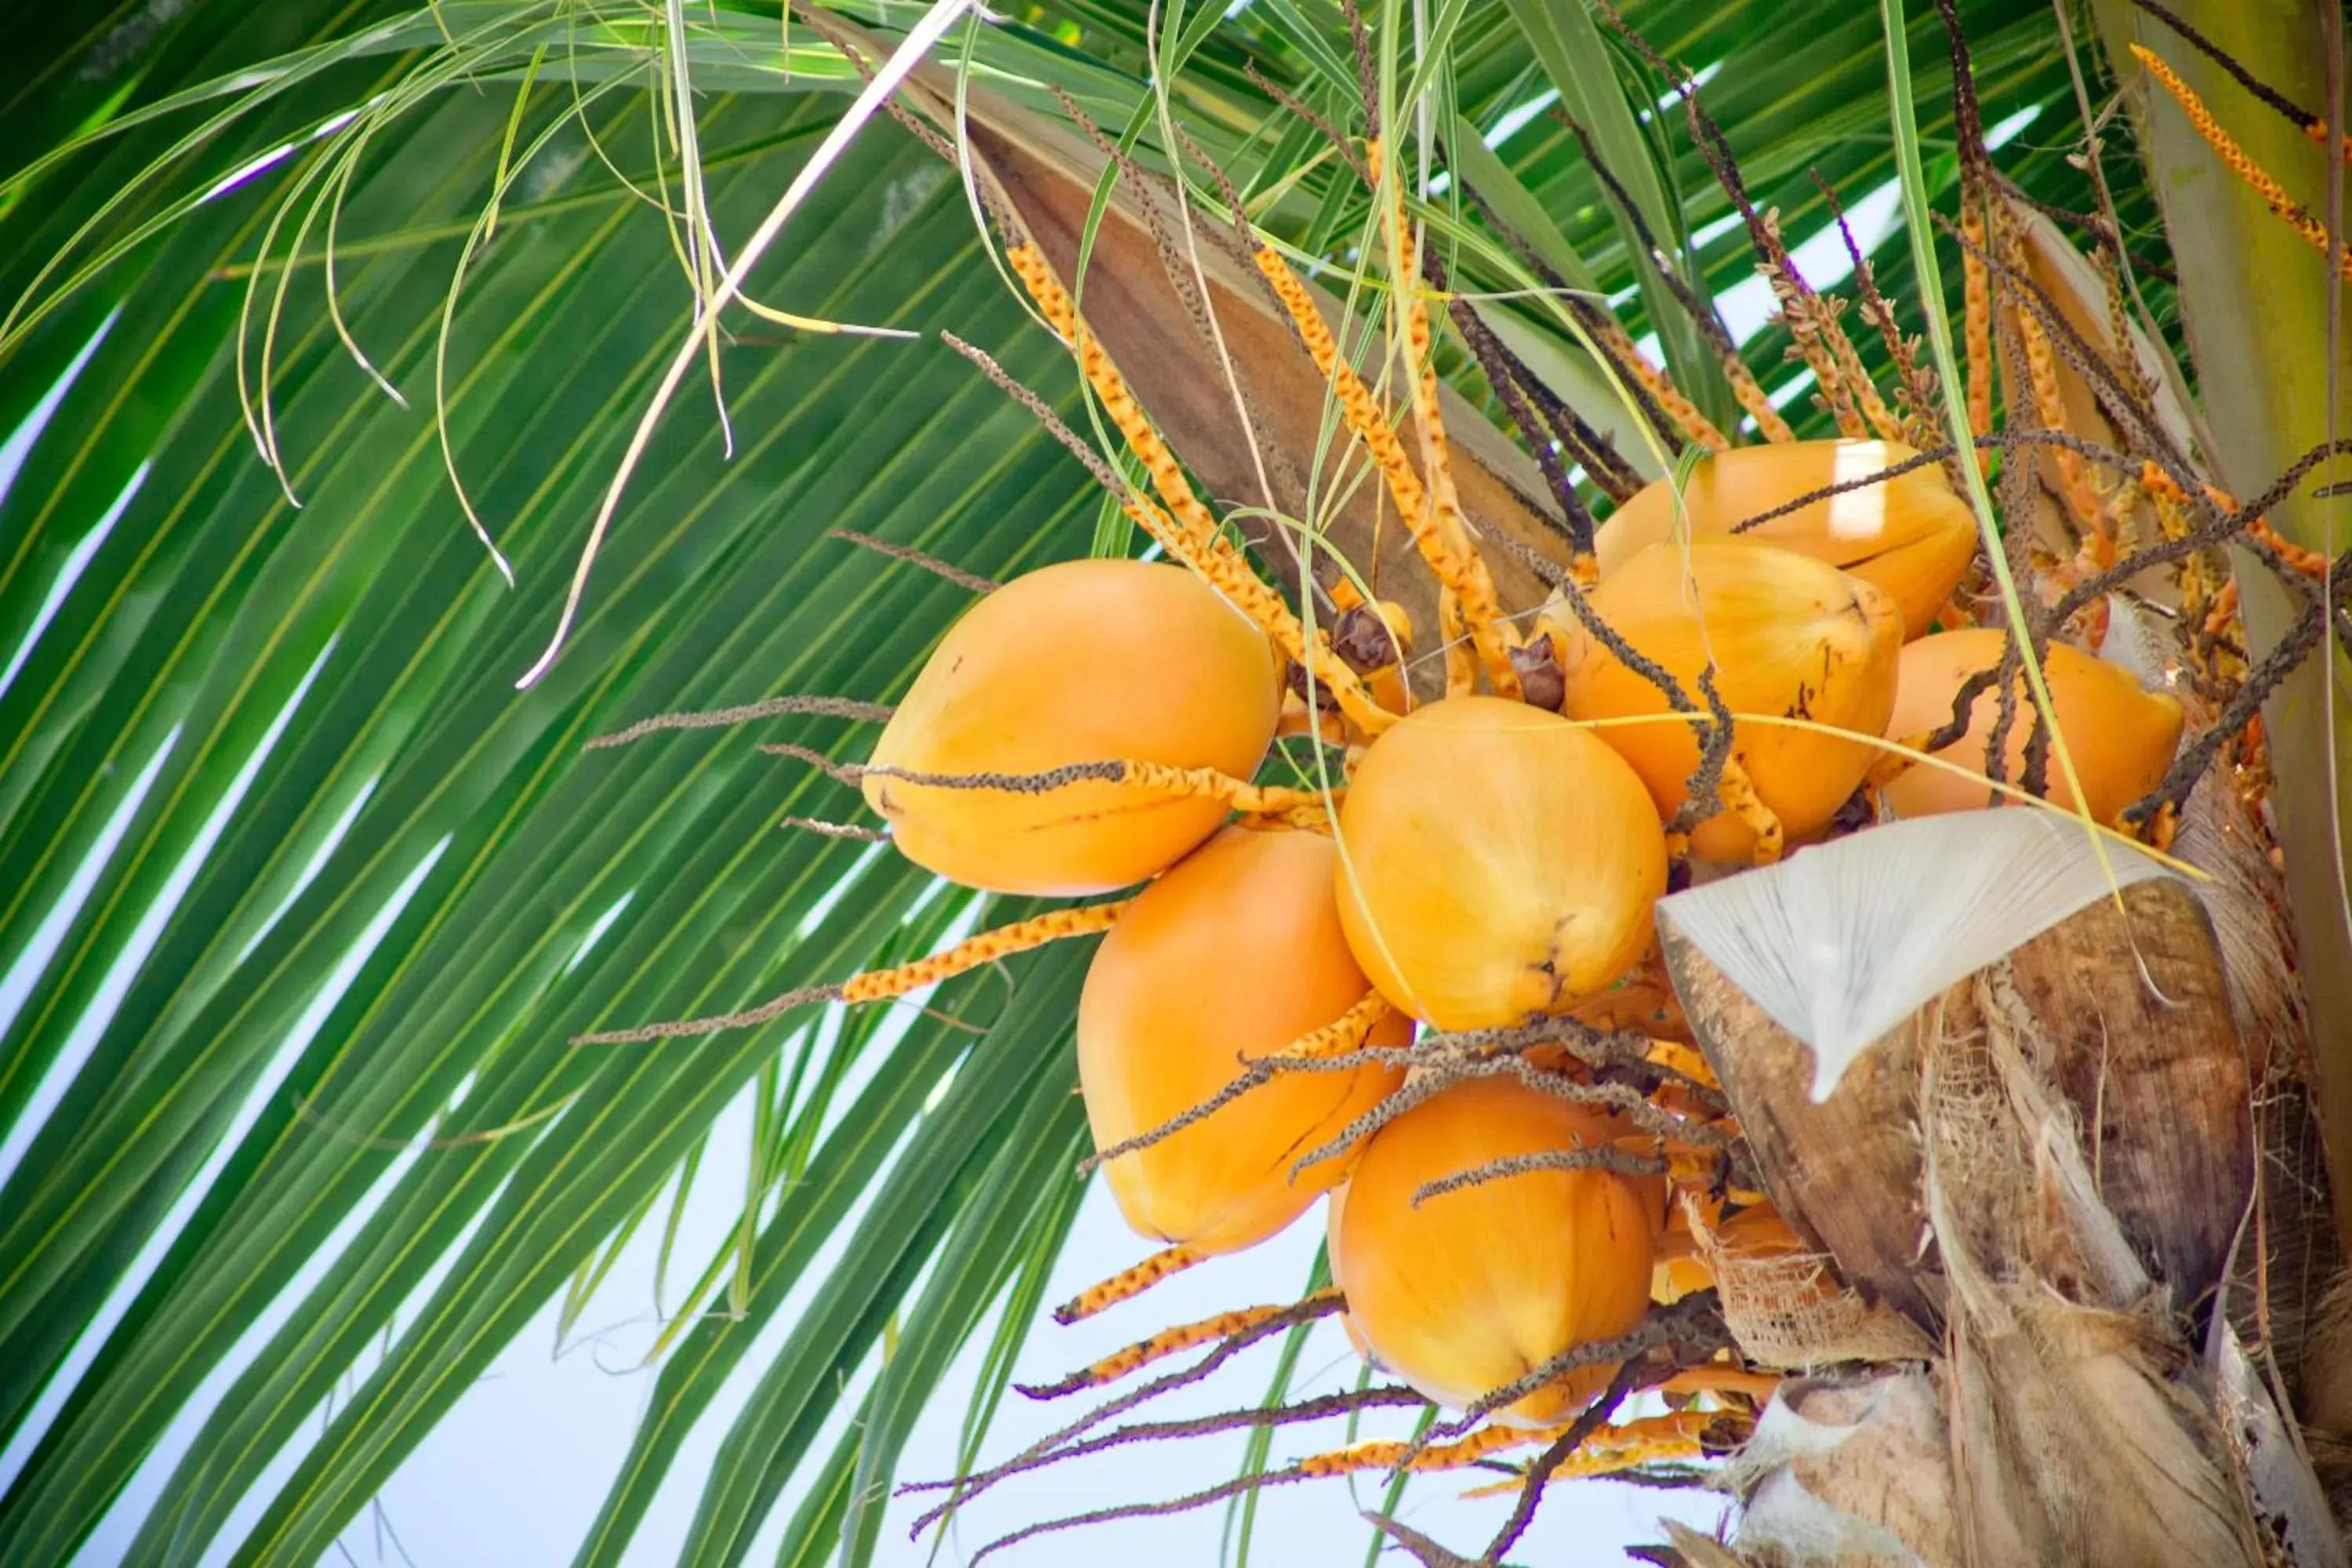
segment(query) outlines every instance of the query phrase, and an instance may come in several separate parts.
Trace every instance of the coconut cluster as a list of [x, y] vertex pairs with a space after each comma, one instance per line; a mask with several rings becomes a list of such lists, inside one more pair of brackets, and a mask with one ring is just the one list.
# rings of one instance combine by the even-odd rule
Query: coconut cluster
[[[1935, 468], [1895, 443], [1843, 440], [1726, 450], [1631, 499], [1597, 536], [1598, 584], [1562, 590], [1523, 637], [1526, 700], [1468, 690], [1411, 705], [1400, 662], [1412, 629], [1359, 599], [1340, 647], [1372, 691], [1405, 711], [1374, 733], [1320, 711], [1264, 628], [1184, 566], [1104, 559], [1039, 568], [979, 602], [949, 633], [887, 725], [862, 785], [906, 857], [963, 886], [1011, 893], [1086, 897], [1143, 884], [1093, 955], [1075, 1023], [1081, 1086], [1108, 1184], [1129, 1226], [1193, 1259], [1256, 1245], [1328, 1196], [1329, 1263], [1358, 1347], [1440, 1403], [1462, 1407], [1579, 1347], [1624, 1337], [1657, 1300], [1703, 1283], [1654, 1127], [1505, 1075], [1473, 1079], [1415, 1099], [1407, 1047], [1606, 1014], [1652, 967], [1654, 905], [1678, 863], [1748, 864], [1871, 821], [1986, 805], [1988, 751], [2005, 703], [1984, 679], [1953, 742], [1956, 698], [2002, 663], [2004, 633], [1937, 629], [1978, 550], [1975, 516]], [[2053, 645], [2041, 660], [2084, 806], [2105, 821], [2155, 785], [2179, 741], [2181, 709], [2084, 650]], [[1288, 710], [1330, 746], [1288, 775], [1281, 809], [1201, 781], [1257, 779]], [[1528, 1426], [1566, 1421], [1613, 1373], [1603, 1360], [1565, 1374], [1496, 1414]], [[1787, 1249], [1798, 1242], [1767, 1208], [1714, 1205], [1715, 1246]], [[2004, 776], [2023, 773], [2035, 711], [2018, 681]], [[1939, 767], [1888, 748], [1943, 730]], [[1528, 1169], [1431, 1189], [1516, 1161]], [[1818, 494], [1896, 468], [1895, 479]]]

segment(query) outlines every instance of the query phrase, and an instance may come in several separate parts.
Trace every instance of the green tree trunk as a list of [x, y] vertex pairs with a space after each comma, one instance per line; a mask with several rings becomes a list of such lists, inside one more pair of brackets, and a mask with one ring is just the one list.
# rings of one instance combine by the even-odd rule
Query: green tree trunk
[[[2160, 57], [2191, 86], [2245, 152], [2315, 215], [2327, 213], [2327, 162], [2320, 147], [2161, 21], [2126, 0], [2094, 0], [2098, 26], [2138, 132], [2179, 272], [2179, 302], [2212, 449], [2206, 455], [2221, 482], [2242, 500], [2261, 491], [2300, 456], [2329, 437], [2329, 270], [2324, 258], [2227, 168], [2128, 48], [2137, 42]], [[2346, 660], [2329, 641], [2326, 659], [2313, 658], [2281, 687], [2264, 714], [2277, 781], [2274, 801], [2311, 1017], [2315, 1085], [2332, 1168], [2339, 1229], [2352, 1217], [2352, 908], [2346, 901], [2343, 851], [2352, 841], [2352, 794], [2339, 749], [2352, 747], [2352, 704]], [[2326, 22], [2323, 0], [2171, 0], [2181, 17], [2263, 80], [2315, 113], [2326, 107]], [[2339, 502], [2310, 499], [2310, 490], [2332, 473], [2326, 468], [2271, 519], [2286, 538], [2332, 553], [2352, 541], [2352, 521]], [[2273, 647], [2292, 623], [2298, 605], [2257, 563], [2241, 555], [2243, 614], [2254, 658]], [[2352, 395], [2352, 358], [2336, 332], [2336, 398]]]

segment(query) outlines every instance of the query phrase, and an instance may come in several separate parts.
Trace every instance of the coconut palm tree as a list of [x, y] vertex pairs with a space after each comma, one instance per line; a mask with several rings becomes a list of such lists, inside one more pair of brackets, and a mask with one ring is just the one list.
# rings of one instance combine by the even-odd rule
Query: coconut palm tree
[[[1832, 1300], [1876, 1316], [1769, 1354], [1732, 1271], [1618, 1353], [1661, 1382], [1670, 1355], [1843, 1377], [1702, 1406], [1759, 1529], [1729, 1546], [1675, 1530], [1682, 1562], [1777, 1561], [1792, 1487], [1835, 1510], [1845, 1549], [1952, 1561], [2337, 1560], [2327, 1505], [2352, 1408], [2327, 1377], [2326, 1287], [2352, 1137], [2352, 918], [2346, 904], [2329, 440], [2341, 395], [2343, 18], [2315, 0], [2021, 0], [1383, 4], [1250, 0], [1224, 11], [1074, 0], [985, 17], [958, 0], [591, 5], [570, 0], [17, 7], [6, 19], [0, 232], [0, 1560], [61, 1563], [92, 1542], [137, 1562], [318, 1560], [508, 1344], [554, 1301], [566, 1331], [634, 1238], [659, 1236], [668, 1293], [652, 1396], [577, 1559], [617, 1562], [665, 1485], [697, 1496], [686, 1555], [734, 1562], [784, 1508], [787, 1560], [894, 1561], [882, 1518], [904, 1445], [957, 1357], [985, 1346], [961, 1457], [976, 1471], [1076, 1208], [1088, 1134], [1069, 1033], [1091, 942], [1044, 947], [904, 1007], [784, 1011], [675, 1042], [580, 1043], [639, 1023], [734, 1015], [1059, 906], [950, 886], [890, 849], [835, 777], [972, 595], [1046, 562], [1151, 549], [1123, 498], [1145, 470], [1005, 258], [1027, 238], [1272, 584], [1418, 568], [1313, 359], [1247, 265], [1260, 244], [1307, 277], [1368, 368], [1402, 337], [1400, 199], [1433, 261], [1454, 468], [1507, 611], [1580, 591], [1576, 512], [1693, 475], [1706, 441], [1892, 434], [1927, 449], [2027, 585], [1981, 566], [1990, 623], [2074, 582], [2140, 591], [2109, 612], [2197, 678], [2189, 753], [2135, 821], [2228, 885], [2198, 905], [2168, 882], [1951, 940], [1968, 968], [1898, 980], [1893, 1099], [1811, 1100], [1816, 1037], [1680, 916], [1664, 923], [1681, 1010], [1748, 1139], [1720, 1179], [1777, 1198]], [[1937, 1124], [1917, 1079], [1992, 965], [2077, 977], [2161, 1048], [2079, 1095], [2060, 1059], [2008, 1100], [2045, 1228], [1990, 1237], [1955, 1218], [1992, 1188], [1916, 1171]], [[722, 1111], [750, 1102], [750, 1166], [723, 1245], [670, 1256]], [[1863, 1131], [1911, 1121], [1927, 1131], [1832, 1195], [1799, 1190]], [[2109, 1147], [2185, 1149], [2134, 1206], [2106, 1177]], [[2016, 1037], [2074, 1038], [2084, 1009], [2057, 980]], [[1790, 1421], [1872, 1433], [1836, 1464], [1787, 1436]], [[1040, 409], [1115, 468], [1109, 491], [1052, 437]], [[1573, 1439], [1525, 1468], [1520, 1526]], [[1233, 1331], [1297, 1345], [1315, 1308]], [[2172, 1446], [2122, 1458], [2083, 1444], [2155, 1430]], [[1426, 1563], [1468, 1560], [1401, 1525], [1391, 1539]], [[1442, 614], [1434, 587], [1395, 589], [1424, 633]], [[687, 1443], [713, 1405], [735, 1409], [714, 1454]], [[1913, 893], [1971, 853], [1939, 840]], [[2068, 1308], [2019, 1328], [2030, 1287]]]

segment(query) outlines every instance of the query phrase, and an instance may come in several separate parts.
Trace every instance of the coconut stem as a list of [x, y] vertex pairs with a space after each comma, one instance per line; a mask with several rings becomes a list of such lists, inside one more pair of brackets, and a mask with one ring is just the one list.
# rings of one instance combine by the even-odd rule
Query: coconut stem
[[866, 972], [838, 984], [798, 988], [746, 1011], [576, 1036], [569, 1042], [575, 1046], [631, 1043], [708, 1034], [761, 1024], [806, 1005], [827, 1002], [856, 1004], [892, 998], [961, 974], [984, 964], [1066, 938], [1092, 934], [1107, 930], [1132, 900], [1118, 901], [1055, 910], [976, 935], [943, 952], [893, 968]]
[[1520, 1493], [1512, 1511], [1479, 1559], [1479, 1568], [1498, 1563], [1531, 1523], [1544, 1488], [1555, 1468], [1578, 1449], [1597, 1429], [1605, 1425], [1631, 1391], [1639, 1375], [1638, 1363], [1629, 1359], [1618, 1368], [1607, 1385], [1564, 1431], [1560, 1432], [1527, 1472], [1520, 1484]]
[[[1406, 514], [1423, 555], [1442, 582], [1455, 593], [1489, 684], [1496, 695], [1515, 700], [1522, 696], [1519, 679], [1508, 655], [1513, 640], [1511, 625], [1503, 616], [1490, 574], [1471, 542], [1453, 477], [1440, 401], [1426, 290], [1422, 287], [1415, 263], [1416, 237], [1405, 214], [1401, 183], [1384, 209], [1403, 264], [1393, 280], [1404, 305], [1411, 398], [1426, 476], [1430, 512], [1426, 532]], [[1378, 142], [1368, 148], [1368, 160], [1378, 172]]]
[[1202, 1344], [1224, 1340], [1276, 1319], [1296, 1322], [1302, 1304], [1343, 1306], [1337, 1288], [1326, 1288], [1296, 1303], [1234, 1310], [1166, 1329], [1097, 1361], [1048, 1385], [1015, 1385], [1020, 1393], [1032, 1399], [1047, 1400], [1113, 1382], [1158, 1361]]
[[1521, 1428], [1496, 1424], [1484, 1428], [1456, 1442], [1425, 1447], [1409, 1455], [1410, 1443], [1399, 1440], [1368, 1442], [1308, 1457], [1298, 1467], [1316, 1477], [1336, 1477], [1371, 1469], [1405, 1470], [1419, 1473], [1465, 1468], [1508, 1447], [1553, 1439], [1566, 1430], [1566, 1426]]
[[934, 555], [908, 545], [889, 542], [858, 531], [835, 528], [827, 536], [910, 564], [976, 594], [988, 594], [1002, 585], [994, 580], [965, 570]]
[[641, 720], [625, 729], [593, 738], [583, 745], [583, 752], [616, 748], [656, 732], [726, 727], [777, 716], [795, 714], [845, 718], [861, 721], [882, 722], [890, 719], [895, 710], [889, 705], [825, 695], [792, 695], [715, 710], [664, 712]]
[[1082, 373], [1147, 471], [1168, 512], [1137, 497], [1124, 500], [1126, 512], [1177, 560], [1198, 573], [1272, 637], [1288, 657], [1309, 667], [1318, 682], [1330, 689], [1352, 721], [1369, 736], [1380, 734], [1398, 718], [1372, 699], [1358, 676], [1333, 654], [1326, 635], [1308, 637], [1291, 610], [1219, 533], [1215, 518], [1191, 489], [1172, 451], [1153, 427], [1109, 356], [1076, 313], [1076, 306], [1039, 249], [1024, 238], [1008, 247], [1005, 258], [1048, 321], [1076, 350]]
[[[1388, 1058], [1390, 1053], [1358, 1052], [1365, 1037], [1392, 1009], [1378, 991], [1370, 991], [1339, 1018], [1269, 1055], [1251, 1060], [1242, 1072], [1209, 1098], [1147, 1131], [1102, 1149], [1080, 1163], [1077, 1173], [1083, 1177], [1102, 1164], [1155, 1144], [1202, 1121], [1286, 1068], [1304, 1063], [1349, 1058], [1349, 1070]], [[1366, 1058], [1361, 1063], [1351, 1059], [1360, 1055]]]
[[[1467, 552], [1466, 535], [1457, 542], [1446, 530], [1462, 532], [1458, 506], [1451, 498], [1450, 468], [1445, 470], [1446, 511], [1440, 515], [1410, 462], [1402, 441], [1357, 372], [1339, 353], [1334, 335], [1286, 259], [1269, 246], [1260, 245], [1253, 259], [1294, 324], [1319, 372], [1329, 384], [1348, 428], [1364, 444], [1438, 584], [1461, 596], [1475, 630], [1484, 626], [1501, 659], [1500, 614], [1491, 579], [1474, 552]], [[1412, 308], [1419, 310], [1422, 347], [1425, 350], [1428, 331], [1425, 303], [1413, 289]], [[1503, 658], [1504, 674], [1495, 689], [1516, 698], [1517, 682]], [[1416, 421], [1423, 422], [1416, 374]], [[1423, 440], [1427, 443], [1433, 428], [1423, 422]], [[1434, 431], [1443, 452], [1441, 426]], [[1433, 479], [1440, 471], [1432, 460]]]
[[2146, 47], [2136, 43], [2129, 46], [2131, 53], [2175, 100], [2190, 125], [2229, 169], [2253, 190], [2270, 210], [2301, 237], [2332, 259], [2339, 275], [2352, 279], [2352, 249], [2332, 240], [2326, 220], [2302, 205], [2224, 130], [2193, 89], [2165, 61]]
[[1717, 354], [1737, 403], [1754, 420], [1767, 443], [1792, 442], [1795, 437], [1748, 369], [1712, 305], [1685, 280], [1655, 235], [1638, 205], [1612, 171], [1584, 126], [1558, 103], [1548, 115], [1572, 132], [1584, 161], [1614, 200], [1615, 207], [1631, 223], [1637, 241], [1655, 260], [1657, 275]]
[[[1706, 1436], [1710, 1428], [1725, 1424], [1724, 1413], [1717, 1411], [1685, 1411], [1602, 1426], [1547, 1468], [1540, 1460], [1529, 1471], [1545, 1484], [1564, 1479], [1602, 1476], [1644, 1465], [1699, 1458], [1706, 1453]], [[1468, 1496], [1496, 1495], [1503, 1487], [1475, 1489]]]
[[1427, 1182], [1414, 1191], [1410, 1201], [1415, 1208], [1428, 1199], [1496, 1180], [1538, 1172], [1608, 1172], [1630, 1175], [1660, 1175], [1667, 1173], [1670, 1163], [1664, 1156], [1642, 1153], [1604, 1144], [1596, 1147], [1542, 1151], [1506, 1157]]
[[[1137, 1423], [1075, 1441], [1069, 1440], [1086, 1426], [1067, 1429], [988, 1469], [955, 1479], [902, 1484], [899, 1496], [947, 1490], [951, 1496], [916, 1519], [909, 1532], [915, 1536], [973, 1497], [1012, 1477], [1129, 1444], [1312, 1422], [1373, 1408], [1429, 1408], [1429, 1402], [1416, 1391], [1399, 1385], [1383, 1385], [1317, 1396], [1284, 1405], [1253, 1406], [1201, 1416]], [[1286, 1330], [1305, 1320], [1286, 1318], [1276, 1321], [1274, 1327]], [[1120, 1401], [1118, 1408], [1131, 1408], [1131, 1402]], [[1089, 1425], [1108, 1411], [1088, 1418]]]
[[[1598, 564], [1592, 550], [1597, 525], [1562, 465], [1559, 446], [1537, 408], [1532, 405], [1525, 384], [1535, 379], [1526, 365], [1494, 334], [1468, 301], [1454, 295], [1448, 301], [1448, 316], [1470, 349], [1528, 450], [1533, 455], [1560, 510], [1571, 552], [1570, 573], [1583, 584], [1598, 581]], [[1433, 248], [1423, 248], [1422, 270], [1433, 288], [1446, 292], [1450, 288], [1447, 273]]]
[[1053, 1310], [1055, 1322], [1066, 1327], [1130, 1299], [1167, 1279], [1207, 1260], [1211, 1255], [1189, 1245], [1178, 1244], [1167, 1247], [1090, 1288]]
[[790, 742], [762, 744], [761, 751], [806, 763], [854, 787], [868, 777], [895, 779], [923, 786], [1040, 795], [1087, 782], [1128, 784], [1176, 796], [1216, 799], [1244, 814], [1280, 817], [1301, 812], [1323, 812], [1326, 797], [1320, 790], [1259, 786], [1209, 768], [1186, 768], [1145, 760], [1116, 759], [1074, 763], [1034, 773], [985, 772], [944, 773], [883, 765], [844, 763], [807, 747]]
[[[1613, 1361], [1637, 1366], [1636, 1359], [1662, 1347], [1670, 1349], [1677, 1362], [1685, 1365], [1710, 1357], [1730, 1343], [1715, 1291], [1704, 1290], [1685, 1296], [1670, 1306], [1654, 1310], [1635, 1330], [1612, 1340], [1589, 1342], [1555, 1355], [1517, 1379], [1479, 1397], [1453, 1420], [1433, 1424], [1416, 1441], [1422, 1445], [1459, 1437], [1496, 1410], [1506, 1408], [1571, 1372]], [[1629, 1391], [1641, 1375], [1638, 1370], [1627, 1382]], [[1627, 1377], [1624, 1367], [1616, 1375]]]

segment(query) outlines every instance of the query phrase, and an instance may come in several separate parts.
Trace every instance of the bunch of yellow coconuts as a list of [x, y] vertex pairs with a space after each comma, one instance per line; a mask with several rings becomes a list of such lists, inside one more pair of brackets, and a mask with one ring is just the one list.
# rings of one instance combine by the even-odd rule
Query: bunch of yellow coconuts
[[[1210, 1100], [1251, 1061], [1354, 1019], [1347, 1071], [1274, 1073], [1207, 1115], [1104, 1166], [1128, 1223], [1192, 1260], [1262, 1242], [1328, 1193], [1329, 1260], [1357, 1346], [1440, 1403], [1461, 1406], [1578, 1345], [1622, 1336], [1639, 1323], [1659, 1282], [1669, 1195], [1664, 1178], [1606, 1168], [1540, 1169], [1423, 1195], [1430, 1183], [1504, 1159], [1617, 1143], [1633, 1131], [1613, 1114], [1499, 1077], [1456, 1083], [1388, 1121], [1353, 1148], [1301, 1165], [1406, 1080], [1376, 1057], [1427, 1030], [1475, 1031], [1557, 1016], [1612, 992], [1653, 948], [1652, 904], [1667, 889], [1669, 835], [1701, 752], [1655, 675], [1696, 696], [1703, 672], [1735, 715], [1727, 804], [1689, 836], [1695, 859], [1744, 863], [1825, 835], [1886, 752], [1844, 735], [1913, 739], [1945, 726], [1963, 682], [2000, 661], [2001, 630], [1933, 631], [1977, 552], [1975, 517], [1931, 465], [1735, 527], [1834, 483], [1880, 474], [1914, 455], [1892, 443], [1827, 441], [1732, 449], [1631, 499], [1599, 534], [1600, 579], [1584, 605], [1612, 637], [1555, 599], [1528, 640], [1550, 644], [1559, 710], [1466, 692], [1423, 703], [1328, 769], [1336, 820], [1234, 816], [1226, 799], [1097, 764], [1116, 759], [1254, 778], [1282, 724], [1287, 669], [1265, 634], [1186, 568], [1114, 559], [1036, 569], [979, 602], [949, 632], [881, 736], [863, 786], [907, 858], [957, 883], [992, 891], [1079, 898], [1144, 883], [1092, 958], [1076, 1022], [1081, 1083], [1097, 1149], [1124, 1144]], [[2107, 821], [2159, 781], [2179, 742], [2181, 710], [2086, 650], [2053, 645], [2043, 668], [2091, 814]], [[1986, 784], [1916, 763], [1875, 792], [1887, 813], [1911, 816], [1987, 805]], [[1585, 1367], [1499, 1413], [1522, 1425], [1565, 1420], [1614, 1370]], [[1999, 697], [1987, 690], [1945, 760], [1981, 774]], [[2005, 776], [2018, 778], [2032, 719], [2021, 688]]]

